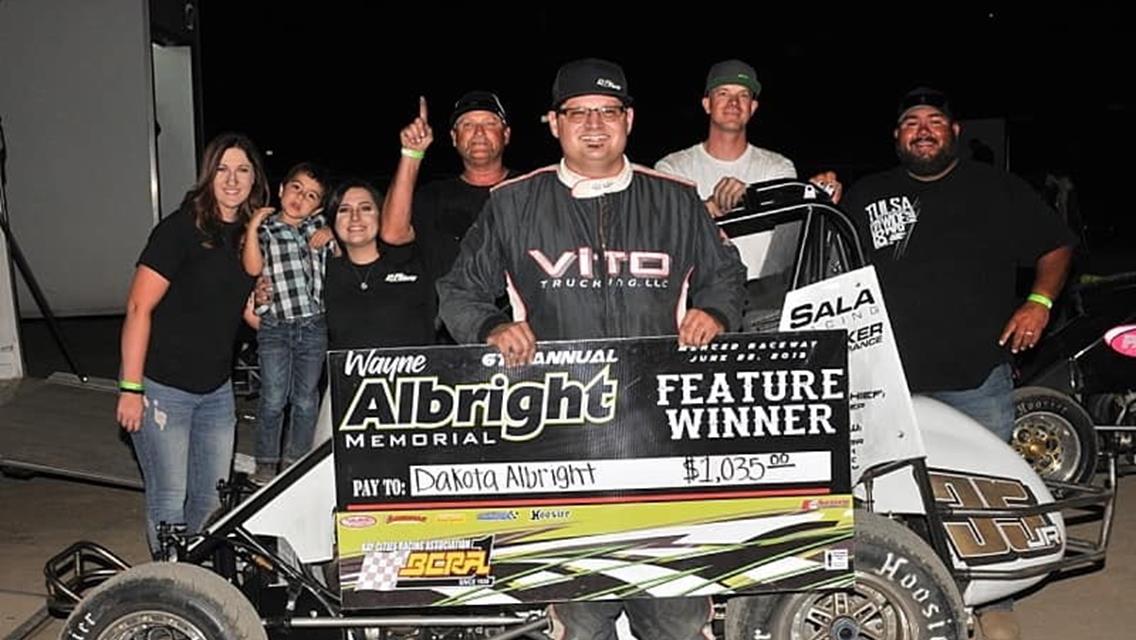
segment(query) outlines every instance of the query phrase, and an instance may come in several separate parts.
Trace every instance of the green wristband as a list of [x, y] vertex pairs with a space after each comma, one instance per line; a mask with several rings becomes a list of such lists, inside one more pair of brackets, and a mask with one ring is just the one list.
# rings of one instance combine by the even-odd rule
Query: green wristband
[[1043, 294], [1037, 293], [1031, 293], [1027, 298], [1028, 301], [1034, 302], [1043, 306], [1047, 309], [1052, 309], [1053, 305], [1053, 301], [1048, 297]]
[[118, 385], [119, 389], [123, 391], [137, 393], [141, 393], [145, 390], [143, 384], [126, 380], [119, 380]]
[[401, 155], [415, 159], [423, 159], [425, 155], [424, 151], [407, 148], [403, 147], [401, 150]]

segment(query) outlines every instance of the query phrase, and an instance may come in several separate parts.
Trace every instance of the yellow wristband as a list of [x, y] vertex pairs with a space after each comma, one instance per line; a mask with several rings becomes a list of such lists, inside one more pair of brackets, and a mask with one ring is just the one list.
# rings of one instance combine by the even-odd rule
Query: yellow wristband
[[118, 385], [120, 391], [139, 394], [144, 393], [144, 388], [143, 384], [136, 382], [125, 380], [119, 380]]
[[1034, 292], [1030, 294], [1027, 298], [1028, 301], [1034, 302], [1043, 306], [1047, 309], [1052, 309], [1053, 305], [1053, 301], [1046, 295]]
[[407, 148], [403, 147], [401, 150], [401, 155], [415, 159], [423, 159], [425, 155], [424, 151]]

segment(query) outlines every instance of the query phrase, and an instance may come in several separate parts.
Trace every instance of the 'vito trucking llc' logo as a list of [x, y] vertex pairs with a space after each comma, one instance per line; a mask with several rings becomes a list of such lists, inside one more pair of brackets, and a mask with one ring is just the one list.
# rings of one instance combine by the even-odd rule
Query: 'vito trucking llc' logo
[[598, 252], [589, 247], [579, 247], [575, 249], [564, 251], [554, 258], [537, 249], [528, 250], [528, 254], [547, 277], [540, 280], [541, 289], [612, 288], [645, 288], [664, 289], [668, 287], [671, 270], [671, 257], [668, 253], [652, 251], [629, 251], [610, 249]]

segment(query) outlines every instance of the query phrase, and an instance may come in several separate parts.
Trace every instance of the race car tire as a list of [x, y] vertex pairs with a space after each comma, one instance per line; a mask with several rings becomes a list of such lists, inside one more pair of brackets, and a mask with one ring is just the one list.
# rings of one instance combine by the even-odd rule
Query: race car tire
[[1093, 420], [1087, 411], [1071, 397], [1055, 390], [1042, 387], [1023, 387], [1014, 390], [1015, 424], [1010, 444], [1034, 469], [1043, 479], [1077, 483], [1088, 481], [1097, 469], [1098, 443]]
[[108, 580], [91, 591], [76, 607], [67, 620], [61, 637], [73, 640], [117, 640], [147, 636], [162, 631], [162, 636], [188, 640], [268, 640], [257, 612], [245, 596], [235, 587], [217, 575], [196, 565], [162, 562], [134, 567]]
[[848, 590], [792, 593], [776, 597], [741, 598], [736, 607], [734, 599], [727, 604], [726, 640], [756, 640], [762, 638], [797, 640], [808, 638], [877, 638], [881, 640], [928, 640], [933, 637], [948, 640], [965, 640], [967, 636], [962, 598], [948, 571], [927, 543], [905, 526], [873, 513], [857, 510], [855, 517], [855, 586]]

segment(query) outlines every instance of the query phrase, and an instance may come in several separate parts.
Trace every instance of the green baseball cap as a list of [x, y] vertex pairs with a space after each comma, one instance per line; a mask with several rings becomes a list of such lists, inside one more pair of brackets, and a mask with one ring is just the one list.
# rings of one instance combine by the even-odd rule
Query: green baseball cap
[[710, 69], [706, 80], [705, 93], [709, 94], [712, 89], [725, 84], [735, 84], [747, 87], [756, 98], [761, 92], [761, 85], [757, 78], [756, 73], [750, 65], [740, 60], [731, 59], [716, 63]]

